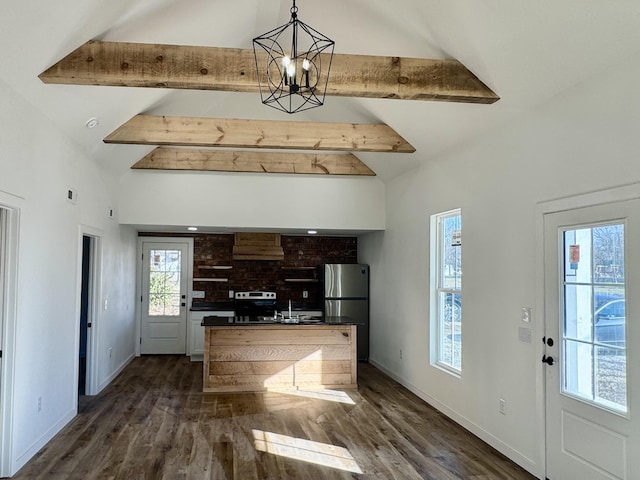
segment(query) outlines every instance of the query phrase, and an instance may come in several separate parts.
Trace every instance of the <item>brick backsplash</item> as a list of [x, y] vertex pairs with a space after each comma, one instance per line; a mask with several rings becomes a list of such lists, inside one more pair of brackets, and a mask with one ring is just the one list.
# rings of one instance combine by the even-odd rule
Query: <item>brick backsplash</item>
[[[326, 263], [357, 263], [357, 237], [281, 236], [281, 243], [284, 253], [284, 259], [280, 261], [248, 260], [232, 260], [234, 234], [197, 234], [191, 235], [194, 239], [194, 278], [226, 278], [229, 282], [194, 282], [193, 289], [205, 291], [205, 298], [197, 301], [220, 302], [229, 301], [228, 291], [261, 290], [275, 291], [280, 302], [292, 301], [298, 304], [320, 307], [322, 302], [321, 266]], [[228, 270], [217, 270], [198, 268], [205, 266], [225, 266], [233, 266]], [[286, 279], [300, 279], [319, 280], [316, 282], [291, 282]], [[308, 298], [302, 298], [305, 289], [308, 293]], [[300, 267], [315, 267], [312, 269], [304, 269]]]

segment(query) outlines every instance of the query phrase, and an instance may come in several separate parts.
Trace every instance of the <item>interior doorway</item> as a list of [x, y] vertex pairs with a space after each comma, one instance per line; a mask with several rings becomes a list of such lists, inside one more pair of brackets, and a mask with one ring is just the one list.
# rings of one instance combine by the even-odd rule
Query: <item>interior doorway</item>
[[78, 370], [77, 393], [78, 397], [86, 395], [93, 395], [98, 391], [97, 378], [98, 357], [96, 346], [99, 325], [100, 305], [100, 286], [102, 249], [101, 244], [102, 233], [98, 230], [85, 226], [81, 226], [79, 242], [79, 266], [78, 270], [79, 280], [79, 305]]
[[89, 321], [90, 287], [91, 287], [90, 277], [91, 269], [91, 251], [92, 241], [90, 236], [83, 235], [82, 240], [82, 256], [81, 279], [80, 323], [79, 356], [78, 396], [86, 395], [87, 377], [87, 356], [88, 332], [92, 325]]

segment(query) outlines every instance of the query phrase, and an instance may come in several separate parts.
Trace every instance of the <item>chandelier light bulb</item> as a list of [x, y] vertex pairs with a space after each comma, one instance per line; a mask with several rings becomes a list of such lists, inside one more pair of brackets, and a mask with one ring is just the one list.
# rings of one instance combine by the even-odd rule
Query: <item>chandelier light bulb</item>
[[302, 68], [303, 66], [304, 76], [305, 86], [308, 90], [310, 88], [309, 75], [310, 62], [306, 57], [303, 61]]
[[323, 105], [326, 93], [334, 47], [334, 41], [298, 19], [296, 1], [292, 0], [291, 17], [289, 22], [253, 39], [253, 47], [261, 99], [264, 104], [288, 113], [295, 113]]

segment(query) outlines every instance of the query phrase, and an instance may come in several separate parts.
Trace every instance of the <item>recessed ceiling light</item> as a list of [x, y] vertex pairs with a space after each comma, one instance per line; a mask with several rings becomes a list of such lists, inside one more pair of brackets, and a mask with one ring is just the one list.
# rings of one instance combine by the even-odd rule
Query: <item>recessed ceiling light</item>
[[188, 227], [188, 230], [191, 231], [196, 231], [199, 229], [196, 227]]
[[311, 235], [317, 234], [317, 231], [315, 230], [308, 230], [308, 232], [307, 233]]
[[85, 126], [90, 129], [94, 128], [99, 125], [99, 124], [98, 120], [94, 117], [95, 118], [91, 118], [86, 121]]

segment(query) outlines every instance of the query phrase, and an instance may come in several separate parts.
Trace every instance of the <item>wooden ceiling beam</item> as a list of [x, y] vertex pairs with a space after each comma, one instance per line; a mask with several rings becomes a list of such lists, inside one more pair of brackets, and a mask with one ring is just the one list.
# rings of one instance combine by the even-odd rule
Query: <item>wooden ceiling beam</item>
[[[212, 47], [89, 41], [38, 76], [45, 83], [79, 85], [93, 85], [213, 90], [241, 92], [259, 92], [253, 50]], [[342, 54], [334, 54], [327, 94], [337, 96], [443, 101], [488, 104], [495, 102], [500, 98], [463, 65], [456, 60], [442, 60]]]
[[165, 148], [161, 147], [156, 149], [132, 166], [131, 169], [156, 170], [172, 170], [263, 173], [294, 174], [349, 175], [375, 176], [374, 172], [356, 157], [351, 154], [321, 154], [285, 153], [250, 151], [230, 151]]
[[317, 150], [404, 153], [413, 153], [416, 149], [386, 124], [360, 124], [228, 119], [142, 115], [136, 115], [105, 138], [104, 143], [185, 146], [249, 148]]

